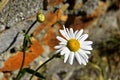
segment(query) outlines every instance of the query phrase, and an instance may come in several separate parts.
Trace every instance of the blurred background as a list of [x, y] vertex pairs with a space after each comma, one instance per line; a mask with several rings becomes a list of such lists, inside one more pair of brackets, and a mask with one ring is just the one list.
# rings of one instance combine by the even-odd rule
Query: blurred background
[[[26, 54], [26, 58], [25, 62], [24, 67], [28, 67], [32, 69], [35, 69], [41, 64], [52, 56], [55, 52], [54, 46], [58, 44], [58, 41], [56, 40], [56, 36], [59, 35], [59, 29], [62, 29], [62, 25], [65, 25], [67, 29], [68, 28], [73, 28], [74, 32], [76, 30], [84, 29], [84, 33], [88, 33], [89, 35], [89, 40], [93, 41], [93, 46], [92, 44], [93, 49], [91, 52], [90, 59], [89, 57], [89, 62], [86, 66], [80, 65], [75, 61], [73, 65], [71, 65], [68, 63], [63, 63], [63, 60], [59, 58], [56, 58], [52, 60], [39, 70], [39, 71], [42, 75], [46, 77], [46, 80], [120, 80], [120, 0], [0, 0], [0, 80], [14, 80], [17, 74], [21, 64], [22, 60], [22, 55], [21, 48], [23, 41], [24, 35], [24, 31], [28, 29], [31, 24], [36, 20], [36, 16], [39, 12], [45, 16], [45, 21], [41, 22], [37, 22], [30, 31], [31, 39], [32, 43], [33, 43], [29, 50]], [[26, 73], [21, 79], [22, 80], [29, 80], [30, 74]], [[35, 77], [34, 76], [33, 80], [42, 80]]]

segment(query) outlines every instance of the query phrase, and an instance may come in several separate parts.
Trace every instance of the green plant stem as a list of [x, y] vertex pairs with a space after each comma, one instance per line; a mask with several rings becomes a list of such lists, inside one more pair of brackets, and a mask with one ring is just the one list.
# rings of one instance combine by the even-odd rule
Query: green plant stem
[[59, 56], [59, 52], [58, 54], [54, 54], [52, 57], [47, 60], [37, 68], [30, 78], [30, 80], [32, 80], [33, 77], [37, 71], [47, 63], [53, 59], [54, 58], [58, 56]]
[[23, 58], [21, 66], [16, 78], [16, 80], [20, 80], [20, 74], [22, 69], [24, 65], [25, 60], [25, 56], [26, 52], [24, 50], [23, 54]]
[[28, 34], [31, 29], [37, 22], [37, 21], [36, 19], [33, 23], [28, 29], [25, 34]]
[[37, 21], [36, 19], [33, 23], [28, 29], [25, 34], [24, 40], [23, 43], [23, 49], [22, 50], [23, 54], [23, 58], [21, 66], [16, 78], [16, 80], [20, 80], [20, 75], [21, 71], [23, 68], [25, 60], [26, 48], [27, 47], [26, 42], [26, 36], [32, 28], [37, 22]]
[[91, 62], [89, 62], [89, 65], [93, 67], [95, 69], [99, 71], [99, 75], [98, 80], [105, 80], [102, 73], [101, 68], [97, 65]]

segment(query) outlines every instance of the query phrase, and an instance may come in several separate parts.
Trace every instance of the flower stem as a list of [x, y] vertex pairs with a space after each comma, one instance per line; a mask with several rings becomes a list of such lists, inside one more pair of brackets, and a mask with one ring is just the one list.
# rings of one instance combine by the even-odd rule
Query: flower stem
[[22, 69], [24, 65], [25, 60], [25, 56], [26, 52], [24, 50], [23, 54], [23, 58], [21, 66], [16, 78], [16, 80], [20, 80], [20, 74]]
[[54, 54], [52, 57], [47, 60], [37, 68], [30, 78], [30, 80], [32, 80], [33, 77], [40, 68], [43, 67], [43, 66], [54, 58], [59, 56], [59, 52], [58, 54]]
[[27, 43], [26, 40], [26, 36], [35, 24], [36, 24], [37, 20], [36, 19], [33, 23], [28, 29], [25, 34], [23, 43], [22, 47], [23, 45], [22, 53], [23, 51], [23, 58], [21, 66], [16, 78], [16, 80], [20, 80], [20, 77], [21, 71], [23, 68], [25, 60], [25, 56], [26, 52], [27, 49], [25, 48], [29, 47], [25, 44]]
[[33, 23], [28, 29], [25, 34], [28, 34], [31, 29], [37, 22], [37, 21], [36, 19]]

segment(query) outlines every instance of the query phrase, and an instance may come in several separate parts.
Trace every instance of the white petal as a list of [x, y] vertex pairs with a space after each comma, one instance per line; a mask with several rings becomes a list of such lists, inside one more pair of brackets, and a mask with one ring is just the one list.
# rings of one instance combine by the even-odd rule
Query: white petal
[[72, 37], [69, 30], [67, 29], [69, 28], [66, 28], [67, 34], [68, 34], [71, 39]]
[[80, 64], [86, 65], [86, 62], [83, 57], [79, 54], [80, 56], [78, 57], [80, 57], [82, 61], [81, 60], [82, 63]]
[[64, 45], [58, 45], [53, 48], [58, 49], [64, 47]]
[[58, 36], [56, 37], [59, 41], [64, 42], [68, 42], [63, 38]]
[[84, 59], [86, 63], [88, 62], [88, 58], [89, 58], [87, 54], [82, 50], [80, 50], [79, 53], [83, 59]]
[[89, 51], [85, 51], [86, 54], [91, 54], [91, 52]]
[[62, 47], [55, 52], [58, 53], [65, 48], [64, 46]]
[[83, 29], [81, 29], [78, 33], [77, 32], [75, 36], [76, 38], [77, 39], [82, 35], [83, 31]]
[[64, 25], [63, 26], [63, 30], [60, 30], [60, 32], [67, 40], [71, 37], [69, 37], [67, 31], [66, 33], [66, 29]]
[[60, 55], [63, 55], [67, 53], [70, 53], [69, 49], [66, 47], [60, 52]]
[[67, 45], [67, 42], [61, 42], [58, 44], [63, 45]]
[[88, 38], [88, 34], [84, 34], [80, 37], [79, 38], [79, 39], [81, 42], [87, 39]]
[[55, 53], [58, 53], [62, 50], [58, 49], [60, 50], [56, 50]]
[[74, 33], [75, 35], [75, 37], [78, 32], [78, 30], [77, 29]]
[[75, 38], [75, 36], [72, 28], [70, 28], [70, 34], [72, 38]]
[[80, 56], [79, 53], [75, 53], [75, 56], [79, 64], [81, 65], [81, 61], [82, 61], [80, 57], [78, 56]]
[[87, 54], [91, 54], [91, 52], [89, 51], [85, 51], [87, 50], [79, 49], [82, 50]]
[[63, 25], [64, 30], [65, 29], [65, 25]]
[[71, 52], [69, 58], [69, 63], [72, 65], [73, 64], [74, 56], [75, 53], [73, 52]]
[[69, 28], [65, 28], [64, 26], [64, 31], [66, 34], [67, 36], [68, 34], [69, 40], [71, 38], [70, 33], [68, 29]]
[[80, 56], [84, 56], [82, 57], [87, 61], [88, 61], [88, 57], [89, 58], [87, 54], [86, 54], [84, 50], [83, 51], [82, 49], [78, 52], [82, 55]]
[[65, 51], [63, 49], [60, 53], [60, 55], [64, 55], [65, 53]]
[[89, 58], [87, 54], [84, 52], [81, 53], [81, 55], [85, 58], [83, 59], [88, 59]]
[[91, 41], [83, 41], [84, 46], [85, 45], [90, 45], [94, 43]]
[[59, 30], [62, 35], [68, 40], [69, 38], [68, 34], [63, 30]]
[[81, 44], [81, 49], [86, 50], [93, 50], [93, 48], [89, 45], [90, 46], [82, 45]]
[[63, 28], [65, 28], [65, 25], [63, 25]]
[[84, 64], [82, 65], [86, 65], [86, 60], [83, 58], [81, 53], [79, 52], [78, 52], [80, 56], [78, 57], [80, 57], [82, 61], [80, 61]]
[[66, 53], [64, 57], [64, 62], [65, 64], [67, 60], [70, 54], [71, 53]]

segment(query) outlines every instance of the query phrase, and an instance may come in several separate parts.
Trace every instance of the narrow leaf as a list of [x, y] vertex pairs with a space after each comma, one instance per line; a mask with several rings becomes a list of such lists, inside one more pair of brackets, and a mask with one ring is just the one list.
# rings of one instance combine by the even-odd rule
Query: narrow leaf
[[[45, 77], [41, 74], [38, 72], [37, 73], [36, 71], [35, 76], [40, 78], [42, 79], [45, 79]], [[29, 68], [24, 68], [26, 72], [31, 73], [29, 74], [33, 74], [35, 71]]]

